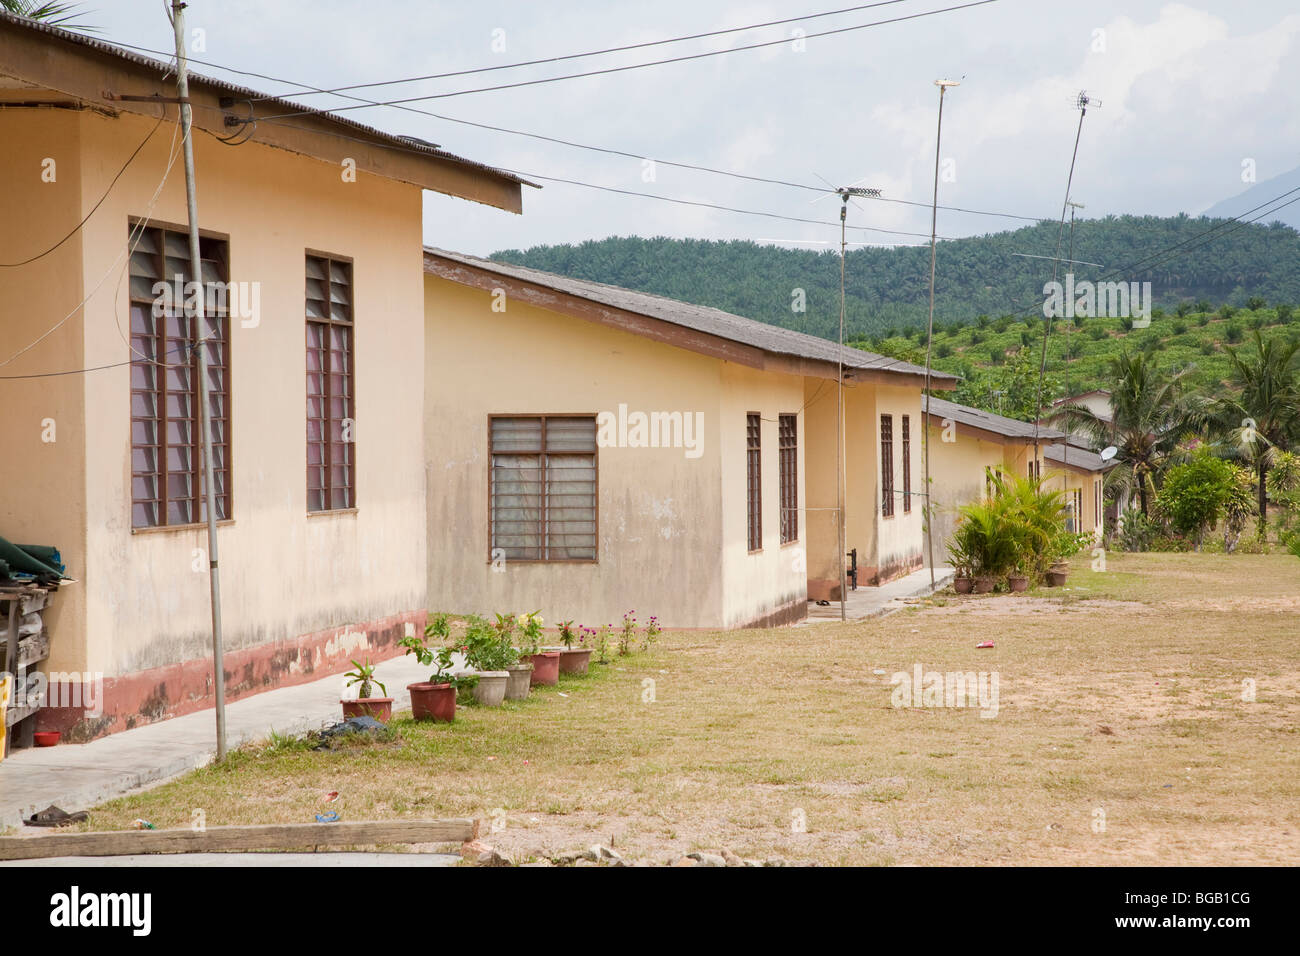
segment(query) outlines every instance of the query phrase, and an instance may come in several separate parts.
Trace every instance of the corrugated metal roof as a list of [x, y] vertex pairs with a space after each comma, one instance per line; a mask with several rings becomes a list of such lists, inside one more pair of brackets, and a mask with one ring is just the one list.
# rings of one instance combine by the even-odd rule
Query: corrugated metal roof
[[[327, 122], [344, 127], [352, 132], [368, 135], [403, 151], [420, 153], [486, 172], [519, 184], [540, 187], [514, 174], [451, 153], [413, 137], [389, 133], [348, 118], [325, 112], [318, 112], [304, 118], [317, 117]], [[0, 22], [42, 33], [64, 41], [116, 57], [161, 74], [173, 72], [173, 65], [101, 40], [0, 10]], [[303, 104], [191, 71], [187, 74], [190, 83], [228, 93], [240, 99], [256, 98], [293, 112], [304, 110]]]
[[[657, 295], [560, 275], [450, 251], [426, 247], [426, 255], [438, 257], [487, 272], [527, 282], [590, 301], [663, 321], [730, 341], [751, 346], [771, 353], [833, 363], [842, 361], [846, 368], [924, 377], [923, 367], [850, 347], [842, 347], [819, 337], [710, 308]], [[954, 375], [932, 371], [931, 376], [936, 383], [957, 381]]]
[[[1033, 441], [1035, 425], [931, 396], [930, 401], [930, 414], [932, 418], [947, 419], [1011, 438]], [[1051, 427], [1039, 426], [1038, 433], [1039, 441], [1055, 441], [1065, 438], [1065, 433]]]
[[1062, 444], [1054, 444], [1047, 447], [1043, 453], [1045, 459], [1092, 472], [1099, 472], [1107, 470], [1115, 465], [1114, 460], [1108, 461], [1103, 460], [1097, 453], [1070, 444], [1068, 448], [1068, 458], [1066, 454], [1066, 446]]

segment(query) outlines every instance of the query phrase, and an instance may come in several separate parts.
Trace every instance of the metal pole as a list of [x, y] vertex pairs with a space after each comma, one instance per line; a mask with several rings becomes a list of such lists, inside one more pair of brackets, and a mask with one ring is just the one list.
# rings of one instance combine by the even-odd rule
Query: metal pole
[[929, 303], [924, 388], [925, 401], [924, 420], [924, 464], [926, 537], [931, 589], [935, 589], [935, 576], [933, 542], [933, 518], [930, 471], [930, 412], [931, 356], [933, 328], [936, 262], [937, 222], [937, 200], [940, 162], [942, 111], [947, 85], [939, 81], [940, 95], [936, 140], [936, 153], [932, 210], [932, 224]]
[[192, 112], [188, 99], [187, 65], [185, 52], [183, 14], [186, 4], [173, 0], [171, 7], [177, 60], [177, 87], [180, 106], [189, 236], [190, 267], [193, 280], [198, 283], [199, 294], [185, 296], [184, 302], [198, 301], [197, 313], [194, 317], [200, 401], [200, 420], [205, 488], [203, 495], [206, 514], [211, 604], [213, 663], [217, 747], [216, 760], [223, 761], [226, 755], [225, 696], [220, 596], [211, 429], [211, 411], [205, 310], [206, 284], [203, 277], [199, 238], [192, 138]]
[[845, 313], [845, 273], [847, 192], [842, 195], [841, 220], [841, 305], [839, 323], [839, 343], [837, 385], [838, 404], [837, 409], [837, 527], [840, 604], [841, 622], [846, 621], [846, 580], [845, 559], [846, 555], [845, 496], [846, 477], [844, 472], [845, 460], [844, 439], [845, 435], [843, 381], [843, 333]]

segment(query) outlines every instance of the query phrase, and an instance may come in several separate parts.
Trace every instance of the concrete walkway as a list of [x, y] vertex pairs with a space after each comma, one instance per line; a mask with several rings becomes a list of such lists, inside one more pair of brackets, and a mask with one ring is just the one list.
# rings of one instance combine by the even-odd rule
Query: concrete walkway
[[[12, 751], [0, 765], [0, 829], [17, 826], [29, 836], [38, 830], [22, 826], [23, 819], [52, 804], [71, 812], [84, 810], [148, 784], [157, 783], [209, 763], [215, 755], [215, 712], [210, 709], [121, 732], [83, 745], [68, 744]], [[345, 680], [338, 674], [315, 682], [264, 692], [227, 705], [227, 747], [232, 750], [244, 743], [268, 737], [272, 730], [284, 734], [301, 734], [342, 720], [340, 703]], [[394, 698], [394, 711], [411, 706], [406, 685], [427, 679], [430, 671], [407, 655], [379, 664], [376, 674]]]
[[[845, 612], [848, 620], [859, 620], [884, 615], [903, 607], [905, 599], [926, 596], [931, 593], [929, 568], [922, 568], [878, 587], [861, 587], [846, 593]], [[801, 624], [808, 624], [831, 620], [840, 621], [840, 606], [838, 601], [832, 601], [829, 606], [821, 606], [809, 601], [808, 618]], [[953, 579], [953, 568], [939, 565], [935, 570], [935, 588], [943, 588]]]
[[190, 867], [195, 866], [218, 867], [444, 867], [457, 865], [461, 858], [455, 854], [433, 853], [322, 852], [316, 853], [286, 853], [280, 852], [240, 853], [157, 854], [102, 857], [62, 857], [0, 862], [0, 868], [25, 866], [85, 868], [120, 867]]

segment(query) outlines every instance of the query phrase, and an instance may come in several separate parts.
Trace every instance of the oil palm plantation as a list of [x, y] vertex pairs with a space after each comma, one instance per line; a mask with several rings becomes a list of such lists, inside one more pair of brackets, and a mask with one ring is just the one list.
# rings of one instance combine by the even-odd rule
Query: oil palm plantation
[[1067, 424], [1084, 431], [1097, 447], [1116, 446], [1116, 466], [1106, 478], [1107, 487], [1121, 493], [1136, 494], [1143, 516], [1147, 515], [1162, 474], [1174, 455], [1183, 437], [1206, 421], [1208, 413], [1202, 400], [1187, 388], [1185, 378], [1189, 370], [1165, 371], [1149, 352], [1124, 350], [1110, 360], [1108, 372], [1111, 382], [1111, 420], [1107, 421], [1082, 404], [1063, 407]]
[[1216, 419], [1238, 457], [1249, 463], [1255, 473], [1258, 516], [1263, 529], [1267, 513], [1267, 475], [1276, 458], [1300, 439], [1300, 341], [1285, 341], [1276, 337], [1265, 340], [1257, 328], [1253, 333], [1253, 352], [1243, 354], [1240, 349], [1227, 348], [1226, 352], [1232, 364], [1233, 383], [1238, 390], [1216, 402]]

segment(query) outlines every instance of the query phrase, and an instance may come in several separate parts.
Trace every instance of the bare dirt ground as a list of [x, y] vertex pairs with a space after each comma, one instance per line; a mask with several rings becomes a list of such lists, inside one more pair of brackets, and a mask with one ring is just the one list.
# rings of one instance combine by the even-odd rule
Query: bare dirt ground
[[[1079, 561], [1066, 587], [1013, 596], [957, 597], [949, 591], [880, 620], [745, 632], [665, 634], [657, 646], [499, 709], [462, 708], [452, 726], [396, 721], [396, 742], [321, 753], [286, 743], [241, 751], [227, 763], [95, 810], [94, 829], [127, 827], [139, 816], [162, 826], [187, 826], [192, 808], [204, 807], [209, 824], [311, 821], [325, 791], [339, 790], [345, 820], [473, 815], [498, 822], [482, 839], [523, 859], [547, 857], [600, 842], [631, 858], [661, 863], [689, 851], [730, 849], [742, 857], [810, 864], [1297, 864], [1300, 852], [1300, 562], [1288, 555], [1111, 555], [1103, 573]], [[894, 673], [912, 674], [919, 663], [923, 671], [998, 674], [997, 716], [981, 717], [979, 706], [893, 706]]]

